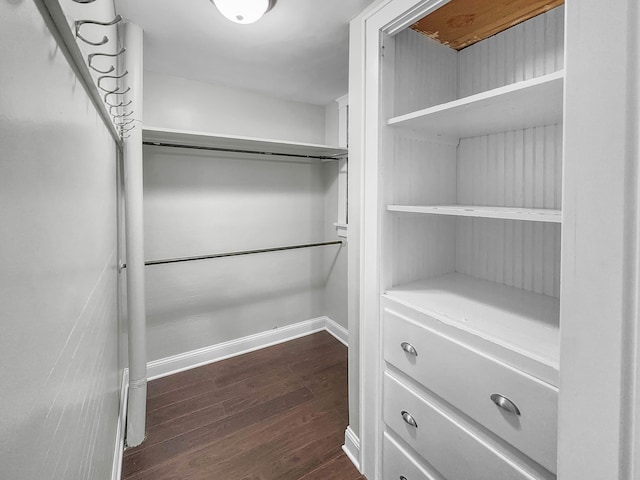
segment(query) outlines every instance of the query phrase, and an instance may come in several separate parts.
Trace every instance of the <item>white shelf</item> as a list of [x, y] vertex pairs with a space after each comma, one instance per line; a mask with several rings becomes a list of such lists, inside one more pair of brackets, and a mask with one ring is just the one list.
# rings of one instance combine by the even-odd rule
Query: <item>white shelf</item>
[[562, 223], [562, 214], [561, 210], [549, 209], [539, 209], [512, 207], [475, 206], [457, 205], [408, 206], [403, 205], [388, 205], [387, 210], [393, 212], [428, 214], [473, 217], [515, 220], [538, 222]]
[[388, 124], [392, 126], [424, 131], [439, 136], [451, 138], [466, 138], [562, 122], [563, 114], [563, 94], [564, 70], [547, 75], [501, 87], [464, 98], [389, 119]]
[[487, 351], [516, 367], [554, 385], [558, 385], [559, 357], [559, 299], [475, 278], [458, 273], [452, 273], [430, 279], [397, 286], [387, 291], [385, 297], [427, 314], [443, 324], [451, 331], [445, 332], [482, 351]]
[[347, 154], [347, 149], [333, 146], [282, 141], [269, 139], [246, 137], [160, 128], [143, 126], [143, 142], [175, 145], [189, 147], [226, 149], [231, 151], [264, 152], [274, 155], [288, 156], [297, 155], [323, 158], [328, 159], [338, 158]]

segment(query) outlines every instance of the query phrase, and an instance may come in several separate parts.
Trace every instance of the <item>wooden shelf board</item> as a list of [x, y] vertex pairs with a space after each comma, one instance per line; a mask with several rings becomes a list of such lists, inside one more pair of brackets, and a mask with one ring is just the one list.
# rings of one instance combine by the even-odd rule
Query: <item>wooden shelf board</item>
[[456, 50], [462, 49], [563, 4], [565, 0], [453, 0], [434, 11], [414, 24], [411, 28], [435, 40]]
[[266, 152], [276, 155], [296, 155], [329, 158], [337, 158], [348, 154], [346, 149], [332, 146], [283, 141], [268, 139], [247, 137], [161, 128], [143, 126], [143, 141], [153, 143], [179, 145], [187, 147], [218, 148], [232, 150], [255, 152]]
[[494, 348], [493, 354], [505, 361], [549, 383], [557, 385], [559, 366], [559, 299], [475, 278], [457, 272], [433, 278], [394, 287], [384, 294], [387, 298], [423, 312], [457, 332], [456, 337], [486, 352], [488, 345]]
[[547, 75], [501, 87], [460, 99], [393, 118], [387, 122], [391, 126], [423, 131], [440, 136], [464, 138], [558, 123], [563, 119], [563, 94], [564, 70]]
[[401, 205], [388, 205], [387, 210], [393, 212], [443, 215], [488, 218], [540, 222], [557, 223], [562, 223], [562, 215], [561, 210], [549, 209], [536, 209], [530, 208], [508, 207], [477, 206], [455, 205], [410, 206]]

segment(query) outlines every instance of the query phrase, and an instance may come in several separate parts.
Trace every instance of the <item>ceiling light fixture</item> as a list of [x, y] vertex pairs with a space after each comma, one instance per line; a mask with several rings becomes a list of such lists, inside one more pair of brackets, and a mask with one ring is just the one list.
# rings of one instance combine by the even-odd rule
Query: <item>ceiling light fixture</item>
[[211, 0], [221, 13], [228, 19], [236, 23], [243, 24], [251, 24], [258, 20], [274, 6], [276, 0]]

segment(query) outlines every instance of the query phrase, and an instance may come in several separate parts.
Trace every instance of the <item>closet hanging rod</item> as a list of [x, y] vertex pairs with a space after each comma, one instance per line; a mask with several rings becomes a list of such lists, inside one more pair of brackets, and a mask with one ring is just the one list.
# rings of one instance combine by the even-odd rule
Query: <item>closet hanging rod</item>
[[[145, 266], [158, 265], [210, 259], [257, 254], [263, 253], [316, 247], [334, 245], [343, 245], [344, 241], [331, 241], [327, 242], [278, 247], [254, 250], [231, 252], [201, 256], [187, 257], [149, 261], [145, 262]], [[121, 269], [126, 268], [126, 263], [121, 264]]]
[[143, 145], [176, 148], [194, 149], [199, 150], [216, 151], [228, 153], [236, 153], [261, 155], [287, 157], [304, 158], [322, 160], [338, 160], [347, 155], [346, 153], [334, 156], [308, 155], [303, 154], [283, 153], [237, 149], [217, 147], [182, 144], [176, 144], [163, 142], [149, 141], [143, 141]]

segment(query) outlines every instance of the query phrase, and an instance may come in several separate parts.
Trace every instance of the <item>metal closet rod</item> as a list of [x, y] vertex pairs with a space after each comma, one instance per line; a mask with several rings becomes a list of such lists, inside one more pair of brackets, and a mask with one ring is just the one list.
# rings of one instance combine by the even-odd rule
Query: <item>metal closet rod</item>
[[[299, 249], [316, 247], [334, 245], [343, 245], [343, 241], [330, 241], [332, 242], [327, 242], [278, 247], [254, 250], [231, 252], [201, 256], [187, 257], [149, 261], [145, 262], [145, 266], [168, 264], [210, 259], [238, 256], [248, 255], [280, 251]], [[126, 262], [120, 267], [123, 269], [127, 267]]]
[[274, 156], [287, 157], [303, 158], [323, 160], [338, 160], [347, 155], [343, 154], [335, 156], [319, 156], [299, 154], [283, 153], [234, 149], [217, 147], [199, 146], [184, 144], [176, 144], [161, 142], [143, 141], [143, 145], [190, 149], [216, 151], [230, 153], [236, 153]]

